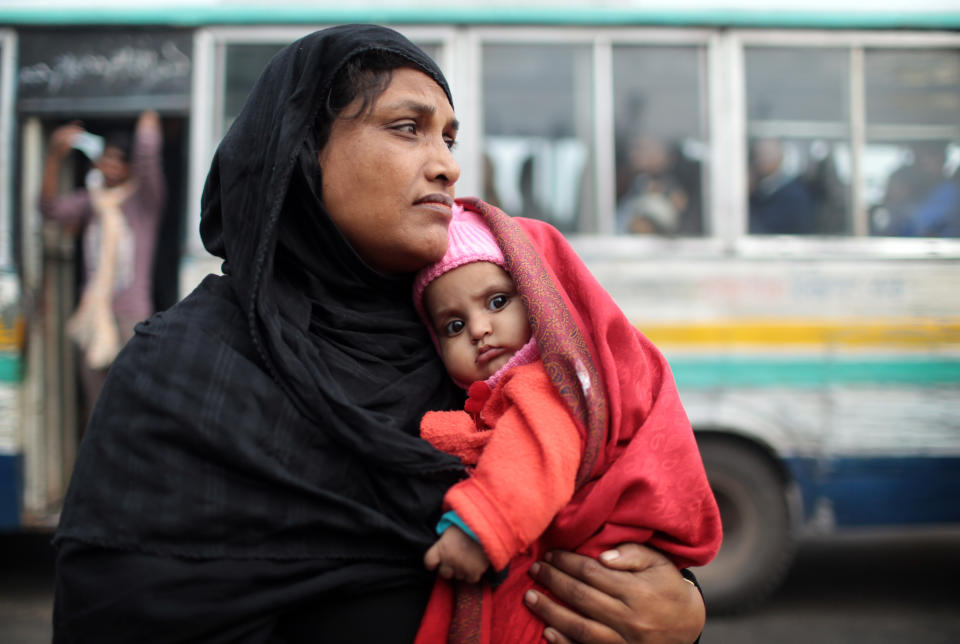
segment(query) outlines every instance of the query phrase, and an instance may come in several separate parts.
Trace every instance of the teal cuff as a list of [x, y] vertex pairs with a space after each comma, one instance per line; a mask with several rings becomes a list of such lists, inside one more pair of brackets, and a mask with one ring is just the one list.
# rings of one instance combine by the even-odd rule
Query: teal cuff
[[475, 541], [479, 542], [478, 538], [471, 528], [456, 514], [456, 512], [451, 510], [443, 514], [437, 526], [436, 530], [438, 535], [443, 533], [448, 527], [455, 526], [459, 528]]

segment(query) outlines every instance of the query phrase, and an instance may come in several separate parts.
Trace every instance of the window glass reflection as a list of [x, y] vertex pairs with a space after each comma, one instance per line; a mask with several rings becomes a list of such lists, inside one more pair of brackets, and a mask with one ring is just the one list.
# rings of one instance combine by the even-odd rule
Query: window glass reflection
[[593, 190], [590, 174], [593, 120], [592, 111], [593, 90], [590, 49], [586, 47], [557, 45], [486, 45], [483, 49], [483, 99], [485, 175], [484, 199], [501, 206], [507, 213], [546, 220], [565, 232], [592, 230], [595, 224], [592, 214]]
[[[228, 44], [225, 49], [225, 75], [222, 122], [223, 126], [222, 137], [240, 112], [249, 93], [272, 56], [288, 44], [282, 43], [240, 43]], [[438, 46], [418, 44], [426, 53], [435, 59], [438, 52]]]
[[219, 134], [224, 135], [241, 110], [248, 95], [262, 71], [273, 55], [286, 45], [281, 43], [275, 44], [231, 44], [226, 46], [225, 67], [225, 94], [223, 100], [223, 131]]
[[616, 222], [617, 232], [634, 234], [701, 235], [703, 231], [706, 177], [704, 171], [708, 153], [704, 83], [704, 53], [702, 47], [645, 47], [624, 46], [613, 49], [613, 70], [616, 148], [617, 201]]
[[850, 191], [851, 177], [849, 111], [849, 53], [845, 50], [830, 49], [757, 47], [745, 50], [748, 149], [749, 207], [749, 232], [753, 234], [847, 234], [851, 232]]
[[960, 50], [911, 51], [895, 50], [871, 50], [865, 54], [867, 141], [863, 164], [864, 192], [869, 214], [870, 232], [875, 235], [899, 236], [960, 237], [960, 88]]

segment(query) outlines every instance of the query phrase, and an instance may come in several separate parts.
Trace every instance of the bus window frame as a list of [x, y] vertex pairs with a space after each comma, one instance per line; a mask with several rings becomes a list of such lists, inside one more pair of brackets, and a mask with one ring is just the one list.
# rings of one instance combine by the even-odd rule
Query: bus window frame
[[[731, 255], [747, 257], [857, 257], [960, 258], [960, 239], [874, 238], [866, 234], [861, 170], [854, 166], [850, 185], [852, 205], [861, 221], [851, 235], [839, 236], [750, 235], [747, 230], [748, 211], [746, 181], [747, 135], [745, 52], [748, 47], [820, 47], [845, 49], [850, 52], [851, 149], [856, 160], [866, 142], [863, 52], [871, 48], [960, 49], [960, 34], [946, 31], [902, 31], [759, 28], [623, 26], [614, 25], [601, 27], [520, 25], [493, 26], [404, 24], [395, 26], [415, 42], [436, 46], [439, 60], [451, 86], [462, 127], [457, 154], [462, 170], [458, 195], [479, 194], [483, 181], [482, 57], [484, 45], [537, 45], [588, 46], [591, 55], [594, 90], [592, 144], [589, 153], [593, 168], [595, 232], [569, 235], [581, 248], [607, 248], [615, 256], [677, 255], [687, 257]], [[706, 51], [703, 95], [709, 150], [703, 236], [665, 239], [614, 234], [615, 192], [613, 58], [614, 46], [697, 46]], [[191, 127], [190, 227], [197, 230], [204, 172], [215, 149], [222, 111], [226, 46], [237, 44], [288, 43], [325, 25], [286, 26], [210, 26], [195, 31], [195, 66]], [[188, 239], [188, 250], [194, 257], [206, 255], [198, 236]]]
[[[16, 32], [11, 29], [0, 29], [0, 140], [7, 142], [14, 142], [15, 84], [18, 76], [15, 64], [18, 45]], [[14, 262], [14, 238], [17, 227], [13, 225], [13, 161], [14, 145], [6, 143], [0, 147], [0, 270], [12, 269]]]
[[[592, 145], [588, 155], [592, 163], [593, 209], [597, 216], [591, 227], [598, 232], [577, 234], [570, 237], [614, 236], [615, 226], [616, 195], [615, 182], [615, 154], [613, 48], [619, 46], [702, 46], [706, 52], [704, 99], [706, 103], [708, 136], [711, 144], [711, 167], [715, 165], [713, 139], [715, 125], [711, 119], [710, 103], [715, 81], [711, 74], [711, 52], [715, 42], [715, 29], [707, 28], [622, 27], [614, 26], [600, 28], [523, 26], [519, 27], [478, 27], [469, 29], [477, 64], [466, 68], [464, 85], [477, 88], [478, 94], [469, 109], [476, 117], [476, 131], [482, 135], [470, 153], [476, 166], [483, 172], [482, 132], [484, 117], [479, 93], [482, 89], [482, 57], [484, 45], [525, 45], [590, 46], [594, 92]], [[704, 223], [708, 232], [715, 224], [709, 217]], [[708, 193], [713, 194], [715, 186], [711, 177]], [[478, 173], [480, 185], [484, 185], [486, 178]]]
[[746, 231], [747, 208], [744, 182], [733, 185], [741, 186], [742, 200], [740, 234], [734, 236], [731, 250], [737, 254], [750, 257], [797, 256], [841, 256], [907, 258], [960, 257], [960, 240], [925, 238], [919, 239], [874, 237], [869, 235], [862, 171], [860, 160], [867, 144], [866, 97], [864, 64], [865, 52], [871, 49], [960, 49], [960, 34], [949, 32], [910, 31], [890, 32], [841, 30], [835, 31], [763, 29], [759, 30], [733, 29], [726, 36], [741, 54], [740, 78], [728, 90], [743, 101], [742, 109], [732, 114], [740, 120], [735, 129], [742, 134], [730, 143], [739, 148], [741, 167], [746, 169], [747, 126], [745, 68], [745, 51], [748, 47], [813, 48], [845, 48], [851, 57], [849, 114], [851, 135], [850, 143], [852, 160], [851, 179], [851, 205], [854, 228], [850, 236], [833, 236], [749, 235]]

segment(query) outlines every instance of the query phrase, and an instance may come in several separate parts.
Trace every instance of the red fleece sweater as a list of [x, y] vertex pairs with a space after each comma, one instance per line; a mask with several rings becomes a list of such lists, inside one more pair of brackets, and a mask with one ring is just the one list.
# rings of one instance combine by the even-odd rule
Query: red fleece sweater
[[550, 380], [541, 361], [512, 368], [504, 375], [493, 391], [483, 382], [473, 384], [466, 406], [467, 411], [428, 412], [421, 422], [421, 435], [437, 448], [459, 456], [463, 462], [473, 468], [470, 477], [451, 488], [445, 498], [445, 510], [453, 510], [476, 534], [495, 570], [503, 570], [512, 558], [536, 540], [546, 529], [554, 517], [571, 499], [582, 452], [583, 433]]

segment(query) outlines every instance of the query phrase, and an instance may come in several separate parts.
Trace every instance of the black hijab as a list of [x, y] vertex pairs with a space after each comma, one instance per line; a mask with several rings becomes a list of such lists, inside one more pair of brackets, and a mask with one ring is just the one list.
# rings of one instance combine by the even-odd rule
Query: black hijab
[[280, 51], [268, 64], [238, 117], [217, 150], [203, 194], [201, 232], [206, 249], [225, 259], [224, 267], [242, 304], [254, 343], [269, 370], [300, 411], [323, 426], [325, 432], [377, 466], [416, 474], [450, 467], [451, 460], [413, 437], [424, 405], [447, 380], [410, 304], [410, 277], [380, 275], [359, 258], [334, 225], [322, 205], [315, 133], [334, 79], [349, 58], [374, 50], [393, 53], [434, 79], [452, 102], [446, 81], [434, 62], [397, 32], [373, 25], [346, 25], [315, 33]]
[[372, 51], [387, 51], [433, 78], [450, 95], [436, 63], [398, 33], [382, 27], [351, 25], [320, 31], [289, 45], [271, 60], [217, 151], [203, 192], [201, 234], [207, 249], [224, 259], [224, 277], [209, 277], [184, 301], [140, 327], [114, 364], [82, 444], [57, 538], [182, 558], [311, 559], [402, 561], [421, 570], [420, 556], [432, 541], [444, 491], [463, 474], [458, 459], [434, 449], [418, 437], [419, 421], [426, 410], [452, 408], [463, 398], [445, 372], [411, 303], [411, 276], [382, 275], [367, 265], [345, 240], [324, 209], [315, 139], [334, 78], [350, 58]]

